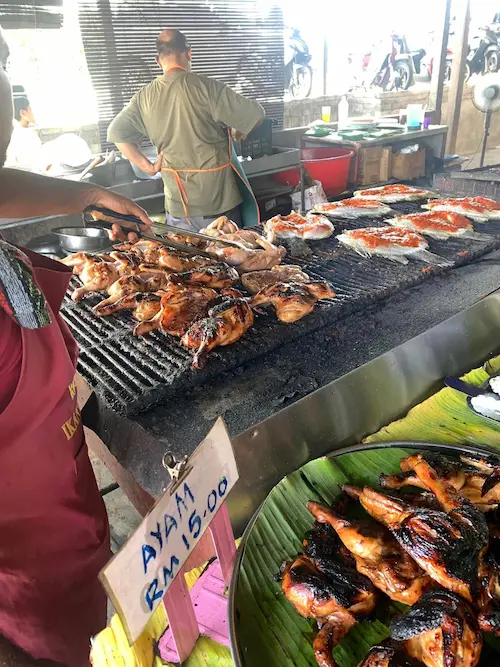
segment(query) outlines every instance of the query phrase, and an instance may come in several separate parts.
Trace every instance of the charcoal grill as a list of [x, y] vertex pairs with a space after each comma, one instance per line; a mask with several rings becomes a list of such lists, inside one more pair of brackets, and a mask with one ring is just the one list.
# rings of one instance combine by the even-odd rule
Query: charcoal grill
[[[311, 314], [293, 325], [285, 325], [277, 320], [273, 310], [257, 314], [255, 324], [240, 341], [233, 345], [216, 349], [210, 354], [206, 367], [196, 371], [191, 368], [192, 356], [177, 339], [156, 331], [141, 339], [132, 335], [133, 320], [126, 311], [104, 318], [97, 318], [90, 310], [101, 298], [93, 296], [78, 304], [71, 302], [70, 295], [76, 284], [75, 278], [63, 302], [62, 315], [72, 331], [80, 347], [79, 371], [108, 407], [127, 416], [134, 416], [174, 396], [206, 383], [217, 375], [230, 370], [319, 328], [334, 325], [338, 320], [446, 270], [440, 267], [430, 267], [412, 260], [405, 266], [382, 258], [366, 259], [339, 245], [334, 237], [311, 244], [315, 254], [306, 261], [289, 256], [288, 261], [302, 266], [313, 279], [330, 281], [338, 298], [319, 302]], [[455, 266], [466, 263], [500, 246], [500, 222], [474, 225], [476, 229], [491, 236], [491, 241], [481, 242], [467, 239], [429, 240], [429, 250], [449, 260]], [[384, 225], [381, 219], [362, 218], [355, 221], [337, 220], [335, 224], [337, 230], [359, 227]], [[395, 213], [410, 213], [420, 209], [419, 203], [392, 204]]]

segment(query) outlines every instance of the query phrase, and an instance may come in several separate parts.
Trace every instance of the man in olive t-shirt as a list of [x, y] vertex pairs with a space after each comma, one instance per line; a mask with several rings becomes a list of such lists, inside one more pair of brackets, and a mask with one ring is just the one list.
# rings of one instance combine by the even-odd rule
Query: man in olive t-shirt
[[[108, 140], [116, 144], [121, 153], [142, 170], [152, 176], [162, 170], [168, 224], [199, 230], [220, 215], [225, 214], [236, 222], [240, 221], [238, 207], [242, 200], [236, 181], [237, 176], [231, 167], [215, 170], [230, 162], [228, 133], [231, 129], [234, 140], [243, 137], [262, 123], [265, 113], [261, 105], [236, 93], [226, 85], [214, 79], [190, 73], [191, 50], [184, 35], [176, 30], [164, 30], [157, 40], [157, 61], [163, 71], [162, 75], [140, 90], [111, 124], [108, 130]], [[138, 146], [144, 138], [149, 138], [160, 154], [154, 165], [141, 153]]]

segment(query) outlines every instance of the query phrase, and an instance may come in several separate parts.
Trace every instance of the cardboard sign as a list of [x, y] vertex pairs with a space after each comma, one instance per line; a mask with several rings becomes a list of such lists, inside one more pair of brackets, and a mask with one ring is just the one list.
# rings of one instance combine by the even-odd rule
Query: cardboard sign
[[100, 573], [100, 577], [120, 616], [130, 642], [137, 639], [174, 579], [179, 574], [184, 563], [202, 536], [218, 510], [226, 499], [239, 476], [229, 436], [223, 421], [220, 417], [210, 432], [187, 462], [191, 469], [172, 493], [168, 488], [123, 547]]

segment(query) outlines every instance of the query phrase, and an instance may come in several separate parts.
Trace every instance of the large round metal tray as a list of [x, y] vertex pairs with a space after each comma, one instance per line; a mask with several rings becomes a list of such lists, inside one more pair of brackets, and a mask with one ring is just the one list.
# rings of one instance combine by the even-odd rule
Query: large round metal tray
[[[269, 495], [251, 519], [243, 535], [236, 558], [229, 589], [228, 616], [230, 643], [232, 656], [236, 667], [270, 667], [261, 663], [257, 664], [247, 655], [247, 646], [243, 645], [239, 638], [239, 630], [244, 623], [257, 622], [251, 613], [246, 612], [245, 607], [239, 604], [238, 587], [241, 570], [245, 557], [245, 549], [250, 535], [258, 525], [260, 514], [268, 499]], [[351, 453], [392, 448], [439, 451], [444, 454], [457, 455], [466, 453], [475, 454], [498, 454], [497, 450], [483, 446], [473, 447], [466, 445], [457, 446], [430, 442], [401, 441], [360, 444], [336, 450], [324, 458], [338, 458]], [[257, 630], [254, 638], [258, 637]], [[289, 554], [290, 558], [296, 554]]]

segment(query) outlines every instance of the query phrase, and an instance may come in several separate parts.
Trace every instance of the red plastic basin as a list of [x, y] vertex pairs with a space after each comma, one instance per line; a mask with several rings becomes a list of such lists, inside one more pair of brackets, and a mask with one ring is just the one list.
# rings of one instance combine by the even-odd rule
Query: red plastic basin
[[[331, 197], [347, 190], [350, 165], [354, 152], [343, 148], [318, 147], [302, 149], [301, 158], [307, 171], [313, 180], [317, 180], [321, 182], [326, 195]], [[273, 175], [273, 180], [281, 184], [296, 187], [300, 184], [300, 169], [287, 170]]]

